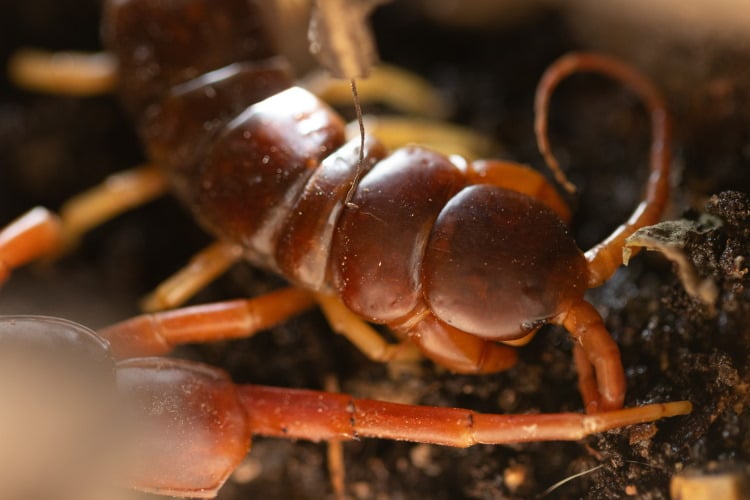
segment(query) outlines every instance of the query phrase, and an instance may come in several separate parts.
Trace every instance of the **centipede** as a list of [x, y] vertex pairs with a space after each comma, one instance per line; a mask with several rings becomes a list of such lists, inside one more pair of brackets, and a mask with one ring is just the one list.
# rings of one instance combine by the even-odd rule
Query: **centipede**
[[[613, 423], [625, 403], [625, 375], [618, 349], [595, 308], [584, 297], [584, 292], [607, 281], [621, 265], [625, 239], [637, 229], [659, 221], [669, 193], [670, 121], [664, 99], [647, 77], [618, 59], [590, 52], [571, 53], [552, 64], [539, 82], [536, 104], [536, 132], [542, 154], [555, 172], [559, 172], [546, 137], [546, 117], [552, 90], [572, 73], [591, 72], [606, 76], [632, 90], [644, 103], [651, 120], [650, 174], [644, 198], [628, 220], [601, 243], [583, 253], [567, 229], [571, 210], [551, 182], [525, 165], [504, 160], [471, 159], [413, 145], [391, 151], [372, 135], [347, 140], [344, 119], [314, 94], [295, 85], [287, 62], [277, 56], [252, 3], [238, 0], [130, 0], [105, 3], [102, 24], [104, 46], [117, 62], [118, 94], [145, 147], [149, 163], [118, 178], [120, 194], [104, 188], [104, 196], [121, 198], [128, 207], [169, 189], [217, 242], [203, 258], [230, 264], [242, 259], [283, 276], [292, 286], [257, 298], [222, 302], [142, 315], [99, 330], [118, 357], [162, 356], [180, 344], [247, 337], [319, 303], [332, 326], [374, 360], [386, 362], [422, 356], [454, 373], [482, 375], [508, 370], [517, 362], [517, 347], [528, 343], [544, 325], [561, 325], [574, 340], [573, 355], [585, 411]], [[40, 207], [12, 222], [0, 234], [0, 278], [8, 278], [12, 269], [69, 245], [91, 224], [79, 209], [90, 204], [76, 200], [58, 216]], [[654, 413], [653, 405], [644, 405], [639, 422], [689, 412], [689, 402], [675, 402]], [[398, 341], [389, 343], [366, 323], [385, 325]], [[543, 431], [524, 440], [546, 439]]]

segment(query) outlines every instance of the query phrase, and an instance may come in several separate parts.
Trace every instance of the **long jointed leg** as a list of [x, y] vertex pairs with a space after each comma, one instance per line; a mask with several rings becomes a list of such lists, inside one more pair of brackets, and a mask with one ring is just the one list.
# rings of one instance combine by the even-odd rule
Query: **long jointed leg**
[[159, 355], [169, 352], [174, 346], [185, 343], [225, 340], [248, 337], [260, 331], [282, 322], [314, 305], [314, 301], [308, 293], [299, 289], [290, 287], [248, 300], [235, 300], [201, 305], [158, 313], [141, 315], [103, 329], [98, 333], [110, 342], [114, 355], [118, 358]]
[[693, 407], [686, 401], [647, 405], [590, 415], [573, 413], [502, 415], [498, 414], [483, 414], [464, 409], [418, 406], [355, 398], [348, 395], [306, 390], [297, 390], [247, 385], [238, 387], [241, 399], [249, 414], [249, 426], [253, 434], [312, 440], [341, 439], [353, 439], [367, 437], [409, 441], [459, 447], [467, 447], [476, 444], [502, 444], [554, 440], [579, 440], [586, 436], [615, 428], [647, 422], [667, 417], [688, 414]]
[[622, 263], [622, 250], [625, 239], [641, 227], [656, 223], [660, 218], [669, 195], [669, 174], [671, 159], [671, 123], [663, 96], [647, 77], [628, 65], [611, 58], [591, 53], [574, 53], [560, 59], [547, 69], [537, 89], [535, 129], [539, 148], [559, 182], [571, 192], [574, 188], [562, 172], [556, 159], [551, 152], [547, 135], [547, 114], [551, 94], [560, 81], [575, 72], [593, 72], [603, 74], [627, 86], [641, 98], [650, 116], [652, 131], [652, 140], [650, 154], [650, 173], [645, 196], [627, 222], [617, 228], [609, 237], [586, 252], [586, 258], [589, 263], [589, 287], [599, 286], [609, 278]]
[[132, 486], [145, 491], [189, 497], [213, 497], [226, 479], [242, 460], [249, 449], [251, 434], [316, 441], [357, 439], [365, 437], [408, 441], [466, 448], [475, 444], [499, 444], [551, 440], [578, 440], [588, 435], [616, 428], [689, 413], [692, 405], [686, 401], [649, 405], [591, 415], [571, 413], [511, 415], [483, 414], [464, 409], [418, 406], [355, 398], [349, 395], [328, 392], [249, 385], [234, 385], [226, 372], [203, 364], [167, 358], [139, 358], [118, 363], [116, 373], [119, 388], [135, 396], [128, 400], [147, 402], [130, 408], [130, 414], [143, 416], [150, 425], [141, 427], [152, 432], [133, 437], [136, 469], [129, 482]]
[[59, 217], [46, 209], [38, 207], [33, 209], [11, 223], [0, 232], [0, 284], [6, 279], [12, 270], [37, 259], [59, 255], [76, 243], [85, 232], [122, 213], [156, 198], [166, 191], [166, 181], [163, 175], [151, 166], [145, 166], [112, 175], [98, 186], [68, 201], [62, 208]]

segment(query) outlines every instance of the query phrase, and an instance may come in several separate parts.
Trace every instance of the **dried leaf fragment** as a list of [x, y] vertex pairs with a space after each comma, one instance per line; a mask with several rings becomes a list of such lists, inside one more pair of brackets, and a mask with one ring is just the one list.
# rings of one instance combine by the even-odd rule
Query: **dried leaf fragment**
[[703, 214], [696, 220], [683, 219], [672, 221], [667, 221], [639, 229], [626, 240], [623, 250], [623, 262], [627, 265], [632, 252], [631, 248], [644, 248], [658, 251], [677, 265], [677, 274], [688, 294], [710, 306], [714, 305], [718, 297], [718, 288], [713, 279], [700, 277], [689, 257], [685, 253], [684, 249], [691, 234], [703, 234], [716, 229], [722, 225], [722, 221], [717, 217], [707, 214]]

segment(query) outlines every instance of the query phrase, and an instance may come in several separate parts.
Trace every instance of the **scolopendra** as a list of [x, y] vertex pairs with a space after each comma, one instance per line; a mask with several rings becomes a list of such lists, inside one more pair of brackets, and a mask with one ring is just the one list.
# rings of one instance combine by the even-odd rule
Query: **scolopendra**
[[[553, 189], [537, 174], [516, 163], [451, 159], [423, 148], [412, 147], [389, 153], [373, 138], [366, 139], [365, 172], [352, 189], [360, 155], [358, 139], [344, 145], [343, 121], [315, 97], [300, 89], [283, 90], [290, 84], [283, 62], [265, 59], [273, 53], [263, 44], [244, 2], [222, 2], [221, 8], [208, 8], [206, 2], [177, 2], [166, 9], [163, 2], [111, 3], [107, 21], [111, 50], [117, 54], [124, 103], [135, 117], [153, 163], [166, 170], [172, 187], [207, 228], [245, 258], [285, 275], [290, 281], [321, 294], [335, 293], [351, 311], [370, 321], [386, 324], [402, 337], [418, 345], [425, 355], [457, 372], [482, 373], [508, 368], [515, 360], [515, 352], [495, 341], [523, 342], [545, 323], [563, 324], [578, 341], [575, 358], [581, 377], [581, 389], [588, 411], [620, 408], [624, 397], [624, 377], [618, 353], [595, 310], [582, 298], [584, 289], [605, 282], [621, 261], [617, 254], [625, 237], [636, 228], [657, 221], [666, 200], [669, 132], [662, 99], [646, 79], [617, 61], [592, 54], [572, 55], [553, 66], [541, 86], [540, 117], [544, 117], [545, 97], [568, 72], [587, 70], [603, 72], [635, 88], [648, 105], [653, 119], [652, 178], [646, 200], [626, 226], [601, 247], [595, 247], [583, 258], [560, 219], [567, 219], [567, 209]], [[245, 302], [138, 318], [103, 332], [118, 349], [133, 349], [132, 335], [145, 339], [132, 354], [161, 353], [174, 343], [248, 334], [248, 328], [234, 317], [245, 312]], [[286, 290], [266, 299], [280, 311], [262, 310], [276, 321], [309, 303], [307, 294]], [[23, 220], [3, 233], [7, 242], [3, 259], [7, 272], [17, 264], [12, 244], [35, 242], [18, 236], [17, 228], [34, 229]], [[319, 297], [336, 322], [342, 311], [329, 297]], [[202, 47], [200, 61], [184, 62], [195, 53], [189, 46]], [[145, 172], [160, 191], [161, 173]], [[144, 28], [150, 24], [163, 30], [164, 39], [148, 39], [159, 30]], [[202, 29], [186, 29], [192, 19]], [[54, 234], [52, 247], [65, 237]], [[206, 322], [196, 328], [196, 314]], [[34, 212], [47, 222], [47, 212]]]

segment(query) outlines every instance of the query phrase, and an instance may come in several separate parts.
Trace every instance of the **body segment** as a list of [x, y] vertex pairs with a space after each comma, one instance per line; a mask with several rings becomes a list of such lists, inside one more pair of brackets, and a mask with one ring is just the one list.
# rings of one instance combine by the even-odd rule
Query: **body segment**
[[[349, 205], [343, 205], [359, 161], [358, 145], [335, 153], [344, 146], [343, 122], [327, 105], [306, 91], [295, 87], [266, 97], [286, 84], [283, 68], [259, 57], [267, 53], [262, 51], [232, 56], [230, 65], [215, 67], [225, 61], [219, 54], [193, 66], [213, 71], [205, 76], [178, 70], [181, 57], [164, 54], [170, 85], [148, 91], [150, 112], [141, 131], [148, 148], [160, 165], [166, 167], [176, 191], [208, 230], [223, 240], [242, 245], [249, 260], [288, 276], [295, 283], [312, 290], [336, 293], [351, 310], [368, 320], [403, 330], [425, 312], [464, 332], [493, 340], [511, 340], [522, 337], [559, 313], [567, 299], [581, 299], [587, 272], [581, 255], [556, 214], [532, 198], [495, 187], [467, 173], [466, 165], [415, 145], [388, 154], [370, 137], [365, 170], [357, 180]], [[153, 0], [132, 0], [111, 5], [105, 24], [109, 42], [118, 55], [134, 38], [154, 48], [162, 43], [117, 27], [125, 17], [120, 10], [132, 11], [139, 2], [152, 7]], [[148, 84], [126, 84], [121, 89], [125, 102], [143, 101]], [[201, 2], [172, 2], [181, 9], [203, 9]], [[246, 25], [246, 18], [239, 15], [224, 21]]]

